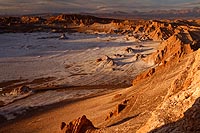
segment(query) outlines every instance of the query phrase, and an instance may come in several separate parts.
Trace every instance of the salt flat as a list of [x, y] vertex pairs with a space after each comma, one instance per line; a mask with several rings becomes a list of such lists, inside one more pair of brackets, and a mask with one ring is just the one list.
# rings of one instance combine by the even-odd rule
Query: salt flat
[[[0, 81], [3, 81], [19, 79], [26, 79], [31, 80], [39, 78], [53, 77], [57, 78], [48, 84], [84, 85], [111, 84], [118, 84], [123, 83], [130, 84], [131, 80], [135, 74], [149, 66], [140, 60], [136, 60], [134, 56], [138, 53], [143, 54], [147, 54], [153, 52], [158, 43], [154, 42], [139, 42], [135, 39], [131, 38], [130, 39], [125, 36], [119, 35], [120, 36], [102, 35], [92, 35], [77, 33], [71, 34], [67, 34], [68, 40], [58, 40], [59, 34], [51, 33], [12, 33], [10, 34], [1, 34], [0, 37], [1, 42], [0, 47]], [[111, 66], [95, 62], [97, 59], [102, 57], [106, 55], [113, 59], [115, 65]], [[125, 51], [128, 46], [132, 48], [136, 51], [131, 51], [129, 52]], [[143, 47], [135, 48], [139, 45], [143, 45]], [[111, 69], [114, 68], [114, 71]]]
[[[142, 58], [151, 53], [155, 50], [159, 42], [147, 41], [142, 42], [136, 39], [132, 36], [123, 35], [95, 34], [86, 34], [80, 33], [66, 34], [68, 39], [59, 39], [60, 34], [56, 33], [17, 33], [1, 34], [0, 37], [1, 42], [0, 47], [0, 82], [18, 80], [20, 81], [12, 84], [16, 85], [25, 83], [30, 87], [34, 89], [41, 88], [49, 88], [55, 86], [73, 86], [116, 85], [123, 85], [127, 86], [131, 85], [131, 82], [135, 75], [151, 66], [143, 61]], [[5, 116], [8, 119], [13, 119], [17, 115], [26, 112], [29, 108], [47, 105], [59, 102], [67, 99], [80, 98], [99, 93], [109, 89], [110, 88], [93, 89], [91, 90], [86, 87], [81, 90], [66, 90], [61, 92], [54, 90], [49, 90], [42, 93], [30, 93], [21, 95], [10, 93], [2, 94], [0, 97], [6, 106], [0, 108], [0, 114]], [[9, 85], [1, 88], [4, 89], [9, 88]], [[48, 79], [41, 82], [38, 82], [42, 79]], [[20, 100], [19, 99], [26, 97], [25, 99]], [[16, 100], [18, 101], [11, 103]]]

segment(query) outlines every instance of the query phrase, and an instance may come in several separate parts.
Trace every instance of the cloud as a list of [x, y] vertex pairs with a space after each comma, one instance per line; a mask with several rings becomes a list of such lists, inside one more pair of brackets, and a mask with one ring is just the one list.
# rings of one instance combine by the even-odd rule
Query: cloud
[[90, 12], [107, 12], [116, 11], [131, 12], [135, 10], [142, 11], [147, 11], [155, 9], [173, 9], [192, 8], [198, 6], [200, 6], [200, 4], [199, 0], [100, 0], [68, 0], [31, 0], [33, 1], [27, 0], [0, 0], [0, 14], [13, 14], [36, 13], [47, 13], [60, 12], [69, 13]]

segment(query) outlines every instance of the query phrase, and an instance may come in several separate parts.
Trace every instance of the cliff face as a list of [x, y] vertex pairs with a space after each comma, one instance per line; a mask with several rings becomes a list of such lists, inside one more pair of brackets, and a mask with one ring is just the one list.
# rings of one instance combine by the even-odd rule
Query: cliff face
[[[157, 107], [155, 111], [152, 112], [152, 116], [144, 126], [137, 131], [140, 132], [146, 132], [162, 126], [166, 124], [169, 124], [168, 126], [164, 126], [163, 128], [152, 131], [153, 132], [193, 132], [199, 130], [198, 126], [197, 125], [197, 121], [200, 122], [198, 118], [199, 116], [198, 110], [200, 106], [198, 98], [200, 97], [200, 50], [199, 50], [194, 53], [193, 53], [183, 61], [187, 61], [184, 66], [183, 68], [173, 81], [162, 103]], [[169, 123], [175, 122], [178, 121], [175, 125], [171, 126]], [[184, 120], [186, 125], [182, 124]], [[189, 119], [189, 121], [185, 121], [185, 119]], [[192, 123], [196, 124], [194, 125], [190, 124]], [[188, 113], [191, 112], [191, 114]]]
[[167, 62], [173, 60], [177, 60], [184, 56], [185, 55], [190, 53], [196, 50], [200, 47], [199, 45], [200, 39], [200, 30], [198, 29], [187, 27], [183, 27], [179, 26], [181, 27], [177, 27], [176, 32], [170, 37], [166, 40], [161, 43], [161, 47], [155, 53], [148, 57], [148, 61], [149, 61], [155, 64], [158, 64], [162, 62]]
[[155, 41], [159, 41], [166, 40], [168, 38], [174, 33], [175, 25], [170, 22], [165, 22], [161, 21], [149, 20], [151, 21], [146, 21], [141, 24], [141, 23], [135, 27], [135, 28], [134, 32], [139, 33], [141, 33], [147, 36], [148, 36], [148, 38]]
[[167, 40], [162, 41], [157, 51], [152, 54], [148, 56], [144, 60], [150, 64], [156, 66], [153, 68], [151, 68], [145, 72], [144, 72], [140, 74], [133, 80], [133, 84], [134, 84], [141, 80], [151, 76], [154, 73], [158, 70], [165, 66], [174, 62], [177, 62], [183, 59], [189, 54], [199, 49], [200, 47], [200, 29], [199, 27], [183, 26], [178, 26], [173, 30], [174, 32], [175, 33], [166, 39]]
[[199, 132], [200, 130], [199, 124], [200, 122], [200, 111], [199, 113], [200, 105], [200, 98], [197, 98], [193, 105], [185, 112], [184, 113], [184, 117], [175, 122], [170, 123], [166, 125], [160, 127], [151, 131], [151, 133], [155, 133], [155, 132], [159, 133], [166, 132], [170, 132], [174, 133], [179, 132]]
[[138, 133], [149, 132], [182, 132], [195, 132], [199, 131], [199, 114], [198, 110], [200, 107], [199, 101], [200, 93], [200, 50], [198, 50], [200, 47], [200, 31], [199, 27], [191, 26], [177, 26], [174, 30], [174, 34], [167, 39], [161, 43], [161, 45], [157, 51], [145, 59], [150, 63], [155, 64], [155, 67], [148, 70], [144, 72], [139, 75], [134, 79], [133, 84], [137, 84], [139, 82], [144, 82], [144, 80], [150, 79], [153, 75], [159, 71], [159, 73], [166, 73], [161, 69], [168, 67], [168, 74], [175, 69], [174, 64], [181, 66], [179, 72], [171, 83], [170, 87], [165, 89], [169, 90], [168, 91], [160, 105], [151, 113], [151, 116], [147, 122], [137, 131]]

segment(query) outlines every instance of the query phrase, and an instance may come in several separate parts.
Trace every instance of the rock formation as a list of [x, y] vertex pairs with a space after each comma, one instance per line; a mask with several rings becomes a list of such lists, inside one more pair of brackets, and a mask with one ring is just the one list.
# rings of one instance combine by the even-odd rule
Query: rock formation
[[174, 32], [174, 28], [173, 24], [169, 22], [165, 22], [161, 21], [149, 20], [151, 21], [145, 21], [138, 25], [136, 25], [134, 32], [137, 33], [139, 33], [143, 35], [140, 38], [140, 40], [149, 40], [160, 41], [168, 39]]
[[115, 110], [109, 113], [105, 120], [108, 120], [114, 116], [118, 116], [116, 115], [120, 114], [121, 111], [125, 109], [129, 100], [124, 100], [124, 101], [116, 106]]
[[161, 47], [155, 53], [148, 57], [148, 61], [153, 63], [154, 64], [158, 64], [165, 61], [178, 60], [185, 55], [190, 53], [196, 50], [200, 47], [199, 45], [200, 39], [200, 29], [196, 28], [193, 28], [182, 26], [176, 28], [176, 32], [170, 37], [166, 40], [161, 43]]
[[25, 86], [21, 86], [21, 87], [15, 89], [10, 92], [11, 95], [22, 95], [23, 94], [32, 92], [32, 91], [29, 87]]
[[61, 123], [61, 131], [64, 133], [89, 133], [94, 130], [96, 129], [90, 120], [87, 119], [85, 115], [81, 116], [83, 117], [80, 117], [77, 119], [73, 121], [68, 124], [67, 124], [64, 122]]
[[97, 62], [99, 66], [102, 67], [108, 67], [109, 68], [115, 65], [115, 64], [114, 60], [106, 55], [101, 58], [99, 58], [96, 60], [96, 64]]
[[[180, 73], [176, 76], [175, 80], [171, 83], [171, 87], [168, 90], [168, 92], [164, 99], [164, 100], [161, 105], [157, 107], [157, 109], [153, 112], [151, 117], [148, 121], [138, 132], [146, 132], [170, 123], [175, 122], [179, 120], [184, 117], [184, 112], [189, 112], [194, 109], [188, 109], [193, 106], [192, 105], [194, 106], [193, 108], [197, 106], [199, 109], [199, 102], [198, 98], [200, 97], [200, 77], [199, 79], [200, 71], [200, 50], [198, 50], [198, 51], [189, 57], [188, 57], [186, 65], [184, 67]], [[181, 131], [179, 132], [183, 132], [191, 129], [187, 129], [192, 128], [190, 123], [191, 122], [192, 124], [192, 117], [191, 115], [189, 119], [188, 117], [188, 113], [186, 113], [186, 118], [191, 120], [185, 123], [190, 124], [190, 125], [183, 125], [187, 127], [189, 127], [187, 128], [183, 129], [179, 125], [174, 125], [174, 129], [172, 127], [171, 130], [167, 129], [171, 132], [174, 130], [174, 132], [178, 132], [177, 130]], [[196, 99], [197, 101], [195, 106], [193, 105], [195, 102]], [[199, 120], [194, 120], [194, 124], [195, 123]]]
[[154, 68], [150, 68], [150, 69], [140, 74], [134, 79], [133, 84], [137, 83], [136, 82], [146, 78], [153, 74], [157, 69], [159, 69], [167, 64], [171, 64], [171, 62], [175, 62], [179, 61], [185, 57], [187, 55], [197, 50], [200, 46], [200, 29], [196, 27], [178, 26], [174, 29], [175, 33], [166, 40], [162, 41], [160, 45], [158, 50], [146, 58], [143, 60], [145, 60], [150, 64], [154, 65], [158, 65], [158, 67]]
[[[171, 87], [168, 90], [168, 92], [163, 101], [161, 105], [158, 106], [156, 110], [152, 112], [152, 116], [151, 117], [144, 126], [140, 128], [137, 132], [148, 132], [152, 130], [152, 132], [193, 132], [199, 131], [198, 128], [193, 128], [192, 125], [193, 123], [195, 127], [197, 127], [199, 120], [195, 120], [199, 118], [197, 111], [196, 111], [199, 105], [199, 100], [197, 100], [200, 96], [200, 77], [199, 79], [200, 71], [200, 63], [199, 65], [200, 59], [200, 50], [198, 50], [200, 47], [199, 43], [200, 41], [200, 29], [196, 27], [179, 26], [178, 25], [174, 31], [175, 33], [166, 40], [161, 43], [161, 47], [153, 54], [147, 57], [147, 61], [157, 65], [155, 68], [152, 68], [145, 72], [137, 76], [133, 82], [135, 84], [145, 78], [149, 77], [158, 70], [162, 71], [161, 70], [166, 64], [168, 65], [175, 64], [179, 62], [185, 63], [184, 68], [181, 69], [179, 74], [176, 76], [175, 80], [171, 83]], [[189, 111], [193, 116], [189, 116]], [[170, 65], [169, 68], [173, 69]], [[193, 107], [190, 109], [188, 108]]]
[[155, 129], [149, 132], [152, 133], [159, 133], [168, 132], [175, 133], [179, 132], [188, 133], [196, 133], [200, 132], [200, 125], [199, 127], [200, 119], [200, 111], [199, 113], [200, 107], [200, 98], [198, 98], [190, 108], [185, 112], [184, 113], [184, 117], [180, 119], [179, 120], [165, 125]]

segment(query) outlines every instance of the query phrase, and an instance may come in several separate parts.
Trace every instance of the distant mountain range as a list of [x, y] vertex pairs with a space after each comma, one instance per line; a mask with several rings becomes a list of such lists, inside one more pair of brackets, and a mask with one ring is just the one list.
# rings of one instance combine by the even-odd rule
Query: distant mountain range
[[127, 12], [117, 11], [110, 13], [97, 13], [99, 14], [93, 13], [95, 14], [89, 13], [82, 13], [85, 14], [96, 15], [100, 17], [114, 17], [121, 18], [126, 19], [124, 18], [131, 19], [180, 19], [195, 19], [200, 18], [200, 8], [198, 7], [196, 7], [192, 9], [173, 10], [154, 10], [147, 12], [141, 12], [136, 10], [130, 13]]
[[[175, 9], [167, 10], [152, 10], [147, 12], [143, 11], [139, 11], [135, 10], [131, 12], [118, 11], [103, 13], [93, 13], [83, 12], [77, 13], [79, 14], [86, 15], [90, 15], [100, 17], [106, 18], [105, 17], [109, 18], [126, 19], [199, 19], [200, 17], [200, 8], [198, 7], [196, 7], [192, 9], [188, 9], [174, 10]], [[56, 16], [60, 14], [70, 14], [72, 13], [62, 12], [60, 13], [46, 13], [28, 14], [24, 14], [27, 16]], [[24, 16], [22, 15], [0, 15], [0, 16], [4, 17], [5, 16]]]

